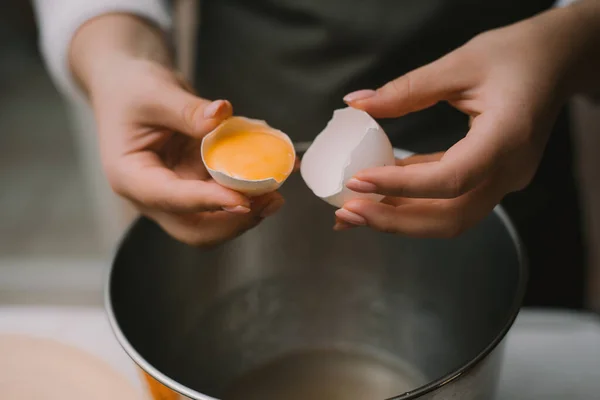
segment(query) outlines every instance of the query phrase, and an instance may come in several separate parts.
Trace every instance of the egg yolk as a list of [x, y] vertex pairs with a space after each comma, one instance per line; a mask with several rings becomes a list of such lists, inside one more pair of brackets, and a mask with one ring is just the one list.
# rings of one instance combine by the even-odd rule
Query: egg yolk
[[260, 180], [272, 178], [279, 182], [285, 180], [289, 174], [294, 157], [294, 150], [287, 141], [268, 133], [257, 131], [241, 131], [227, 134], [215, 140], [205, 152], [204, 157], [206, 163], [209, 168], [223, 172], [233, 177], [249, 180]]

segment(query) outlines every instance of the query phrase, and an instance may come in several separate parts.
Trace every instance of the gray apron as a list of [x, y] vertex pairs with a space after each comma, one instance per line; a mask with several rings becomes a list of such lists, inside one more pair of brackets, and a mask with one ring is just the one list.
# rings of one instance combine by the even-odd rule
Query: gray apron
[[[432, 61], [460, 46], [478, 33], [524, 19], [551, 7], [553, 0], [292, 0], [204, 0], [202, 4], [196, 65], [196, 85], [199, 93], [208, 98], [225, 98], [231, 101], [237, 114], [267, 120], [271, 125], [288, 133], [294, 141], [312, 140], [329, 120], [334, 109], [343, 107], [342, 96], [357, 89], [374, 88], [415, 68]], [[527, 304], [569, 307], [581, 307], [584, 279], [584, 257], [579, 220], [579, 206], [573, 174], [567, 112], [559, 119], [538, 174], [527, 190], [507, 196], [503, 203], [522, 236], [530, 259], [531, 275]], [[467, 130], [467, 116], [442, 103], [429, 109], [397, 119], [380, 121], [395, 146], [418, 152], [443, 151], [464, 136]]]

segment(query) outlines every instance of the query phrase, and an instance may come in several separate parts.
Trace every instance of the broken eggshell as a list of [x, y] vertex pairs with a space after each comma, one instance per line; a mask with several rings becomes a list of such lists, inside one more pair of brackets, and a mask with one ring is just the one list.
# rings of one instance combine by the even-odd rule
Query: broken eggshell
[[382, 128], [367, 112], [350, 107], [335, 110], [332, 118], [324, 129], [315, 139], [302, 158], [300, 171], [302, 177], [307, 185], [316, 195], [332, 205], [339, 208], [350, 200], [361, 199], [380, 201], [385, 196], [369, 193], [359, 193], [352, 191], [346, 187], [346, 183], [359, 171], [370, 168], [394, 165], [395, 161], [394, 150], [388, 137]]
[[[293, 171], [295, 162], [295, 153], [293, 144], [290, 138], [284, 133], [269, 126], [265, 121], [236, 116], [237, 117], [231, 117], [224, 121], [216, 128], [203, 138], [201, 146], [201, 154], [202, 160], [207, 170], [213, 179], [221, 185], [228, 188], [250, 196], [257, 196], [275, 191], [280, 187]], [[290, 163], [289, 169], [286, 174], [286, 178], [280, 181], [274, 178], [270, 178], [258, 180], [250, 180], [230, 175], [224, 171], [216, 170], [209, 167], [205, 160], [205, 151], [211, 147], [218, 139], [229, 134], [241, 131], [258, 131], [268, 133], [284, 140], [289, 144], [294, 156]]]

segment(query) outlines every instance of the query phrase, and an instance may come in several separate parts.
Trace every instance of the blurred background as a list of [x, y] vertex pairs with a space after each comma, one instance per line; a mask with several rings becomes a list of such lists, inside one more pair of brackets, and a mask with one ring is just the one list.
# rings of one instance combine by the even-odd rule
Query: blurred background
[[[52, 84], [38, 51], [36, 25], [29, 1], [3, 0], [0, 6], [0, 304], [49, 304], [100, 305], [102, 300], [102, 285], [113, 247], [133, 215], [109, 190], [99, 166], [92, 118], [88, 110], [73, 109], [65, 103]], [[600, 149], [600, 108], [577, 98], [574, 102], [576, 140], [580, 160], [581, 188], [585, 201], [587, 236], [591, 264], [589, 282], [588, 307], [600, 311], [600, 158], [596, 155]]]
[[71, 110], [56, 90], [46, 71], [38, 50], [36, 25], [32, 8], [28, 1], [4, 0], [0, 8], [0, 304], [46, 303], [101, 304], [102, 281], [113, 243], [118, 238], [119, 230], [110, 227], [111, 221], [119, 212], [118, 205], [103, 180], [95, 153], [95, 134], [90, 116], [78, 110]]

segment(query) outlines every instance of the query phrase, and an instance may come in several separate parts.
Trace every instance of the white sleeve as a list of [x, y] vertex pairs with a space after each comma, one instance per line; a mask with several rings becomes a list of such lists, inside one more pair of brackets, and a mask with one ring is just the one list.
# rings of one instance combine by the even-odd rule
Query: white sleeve
[[33, 3], [39, 28], [40, 42], [40, 50], [49, 72], [57, 88], [70, 100], [76, 100], [83, 99], [83, 95], [72, 77], [68, 63], [68, 50], [73, 36], [79, 27], [90, 19], [103, 14], [115, 12], [122, 12], [137, 15], [150, 21], [167, 31], [171, 29], [171, 17], [163, 0], [34, 0]]

